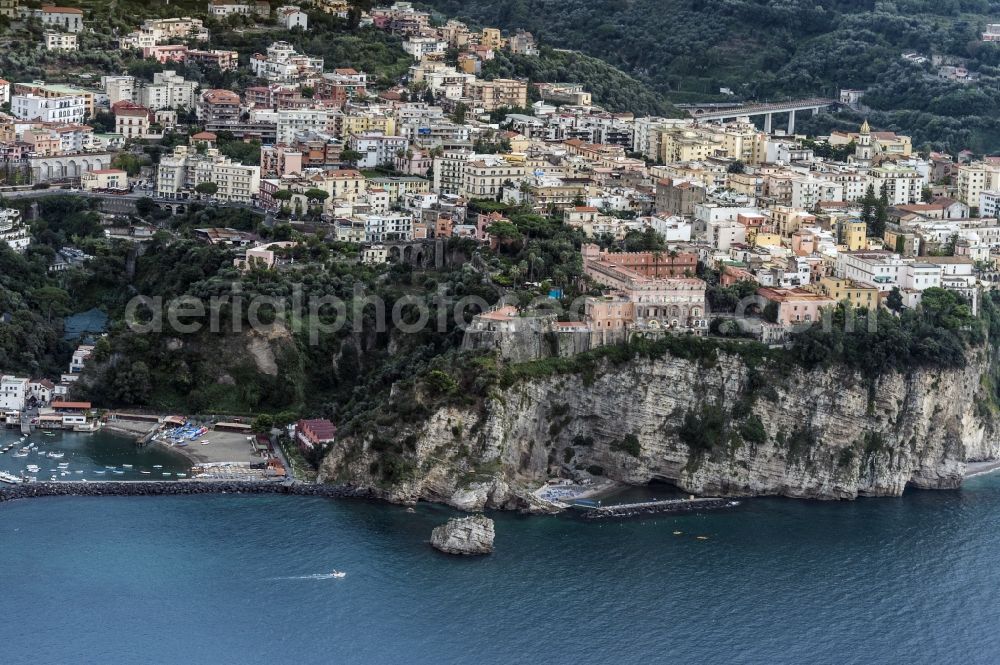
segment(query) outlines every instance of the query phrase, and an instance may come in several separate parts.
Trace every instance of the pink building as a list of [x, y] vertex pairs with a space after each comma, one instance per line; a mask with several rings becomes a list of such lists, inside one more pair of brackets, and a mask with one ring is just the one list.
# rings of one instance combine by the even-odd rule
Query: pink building
[[777, 304], [778, 309], [776, 322], [785, 326], [791, 326], [804, 323], [813, 323], [821, 320], [823, 309], [836, 306], [836, 301], [829, 297], [799, 288], [784, 289], [762, 287], [757, 290], [757, 294], [769, 301]]

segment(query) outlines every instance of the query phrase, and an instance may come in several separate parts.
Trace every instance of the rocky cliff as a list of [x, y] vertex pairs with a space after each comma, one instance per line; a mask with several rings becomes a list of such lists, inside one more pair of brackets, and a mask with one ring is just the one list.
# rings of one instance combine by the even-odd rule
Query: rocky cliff
[[989, 357], [980, 350], [963, 370], [924, 370], [886, 374], [873, 381], [843, 367], [808, 370], [792, 366], [759, 366], [727, 353], [707, 362], [668, 357], [613, 364], [605, 361], [592, 372], [544, 375], [496, 390], [481, 408], [440, 408], [420, 424], [400, 427], [395, 434], [407, 440], [406, 472], [389, 485], [376, 475], [379, 455], [369, 438], [348, 438], [340, 442], [322, 464], [321, 479], [347, 481], [396, 501], [435, 500], [466, 509], [540, 507], [529, 492], [551, 477], [593, 474], [636, 485], [662, 479], [696, 495], [767, 495], [827, 499], [899, 495], [908, 486], [943, 490], [961, 485], [967, 461], [992, 459], [1000, 455], [1000, 440], [992, 424], [996, 407], [989, 388]]

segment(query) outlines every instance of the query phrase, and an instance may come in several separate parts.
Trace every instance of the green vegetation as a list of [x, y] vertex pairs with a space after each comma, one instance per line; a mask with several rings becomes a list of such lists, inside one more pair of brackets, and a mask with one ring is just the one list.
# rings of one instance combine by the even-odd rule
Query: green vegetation
[[622, 440], [612, 443], [611, 447], [613, 450], [625, 452], [633, 457], [639, 458], [641, 451], [641, 447], [638, 438], [635, 434], [630, 433], [625, 435]]
[[[437, 11], [479, 25], [530, 30], [543, 45], [578, 50], [621, 69], [676, 103], [731, 100], [719, 88], [731, 88], [736, 98], [765, 100], [783, 97], [818, 96], [836, 97], [840, 88], [868, 89], [864, 102], [875, 110], [871, 117], [874, 127], [911, 134], [917, 146], [982, 151], [1000, 150], [1000, 45], [979, 42], [979, 32], [996, 17], [997, 4], [988, 0], [900, 0], [874, 3], [870, 0], [636, 0], [628, 3], [549, 0], [516, 0], [498, 3], [487, 0], [424, 0]], [[982, 78], [973, 85], [938, 78], [931, 63], [913, 64], [900, 59], [906, 51], [957, 58]], [[861, 119], [853, 114], [825, 115], [801, 119], [799, 130], [824, 133], [831, 128], [856, 128]]]
[[594, 101], [612, 111], [623, 112], [633, 112], [637, 115], [661, 115], [671, 117], [681, 117], [681, 113], [647, 85], [597, 58], [580, 53], [559, 51], [544, 46], [537, 57], [512, 54], [508, 52], [498, 52], [494, 59], [484, 64], [483, 73], [484, 78], [526, 78], [533, 82], [559, 82], [580, 83], [592, 94]]

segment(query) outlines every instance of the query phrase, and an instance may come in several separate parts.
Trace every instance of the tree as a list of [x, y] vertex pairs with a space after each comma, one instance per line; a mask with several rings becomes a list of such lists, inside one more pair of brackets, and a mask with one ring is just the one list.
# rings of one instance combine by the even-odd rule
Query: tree
[[341, 152], [340, 160], [355, 167], [362, 157], [361, 153], [352, 149], [346, 149]]
[[904, 305], [901, 292], [898, 287], [893, 287], [886, 298], [886, 307], [891, 310], [898, 313], [902, 311]]
[[862, 199], [862, 206], [861, 219], [866, 225], [869, 230], [868, 236], [873, 235], [870, 231], [872, 225], [874, 221], [874, 212], [877, 199], [875, 194], [873, 185], [869, 184]]
[[454, 108], [452, 119], [455, 123], [460, 125], [465, 123], [468, 110], [468, 108], [466, 104], [462, 102], [458, 102]]
[[880, 195], [875, 203], [874, 208], [873, 221], [868, 227], [868, 237], [882, 238], [885, 232], [888, 219], [888, 209], [889, 205], [887, 192], [885, 186], [883, 186]]
[[737, 160], [729, 164], [727, 168], [727, 172], [731, 174], [741, 174], [745, 172], [745, 164], [741, 160]]
[[150, 217], [156, 209], [156, 203], [149, 197], [143, 197], [136, 201], [135, 205], [137, 213], [142, 217]]
[[203, 182], [195, 185], [195, 191], [199, 194], [204, 195], [213, 196], [217, 193], [219, 188], [217, 184], [213, 182]]
[[328, 192], [324, 190], [317, 188], [309, 188], [304, 194], [308, 200], [313, 201], [322, 202], [326, 200], [329, 196]]
[[33, 290], [29, 296], [33, 304], [44, 314], [46, 322], [50, 324], [53, 314], [61, 316], [67, 312], [67, 306], [70, 300], [69, 294], [63, 289], [56, 287], [46, 286]]
[[251, 426], [251, 431], [258, 433], [268, 433], [274, 426], [274, 421], [273, 417], [267, 414], [261, 414], [253, 419]]

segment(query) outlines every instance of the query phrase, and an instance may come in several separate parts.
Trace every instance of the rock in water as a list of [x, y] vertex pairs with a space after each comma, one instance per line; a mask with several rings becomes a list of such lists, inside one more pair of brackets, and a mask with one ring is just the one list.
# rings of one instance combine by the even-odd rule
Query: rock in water
[[493, 520], [482, 515], [477, 515], [464, 518], [452, 518], [445, 524], [434, 528], [431, 535], [431, 545], [441, 551], [449, 554], [472, 555], [488, 554], [492, 552], [495, 533]]

